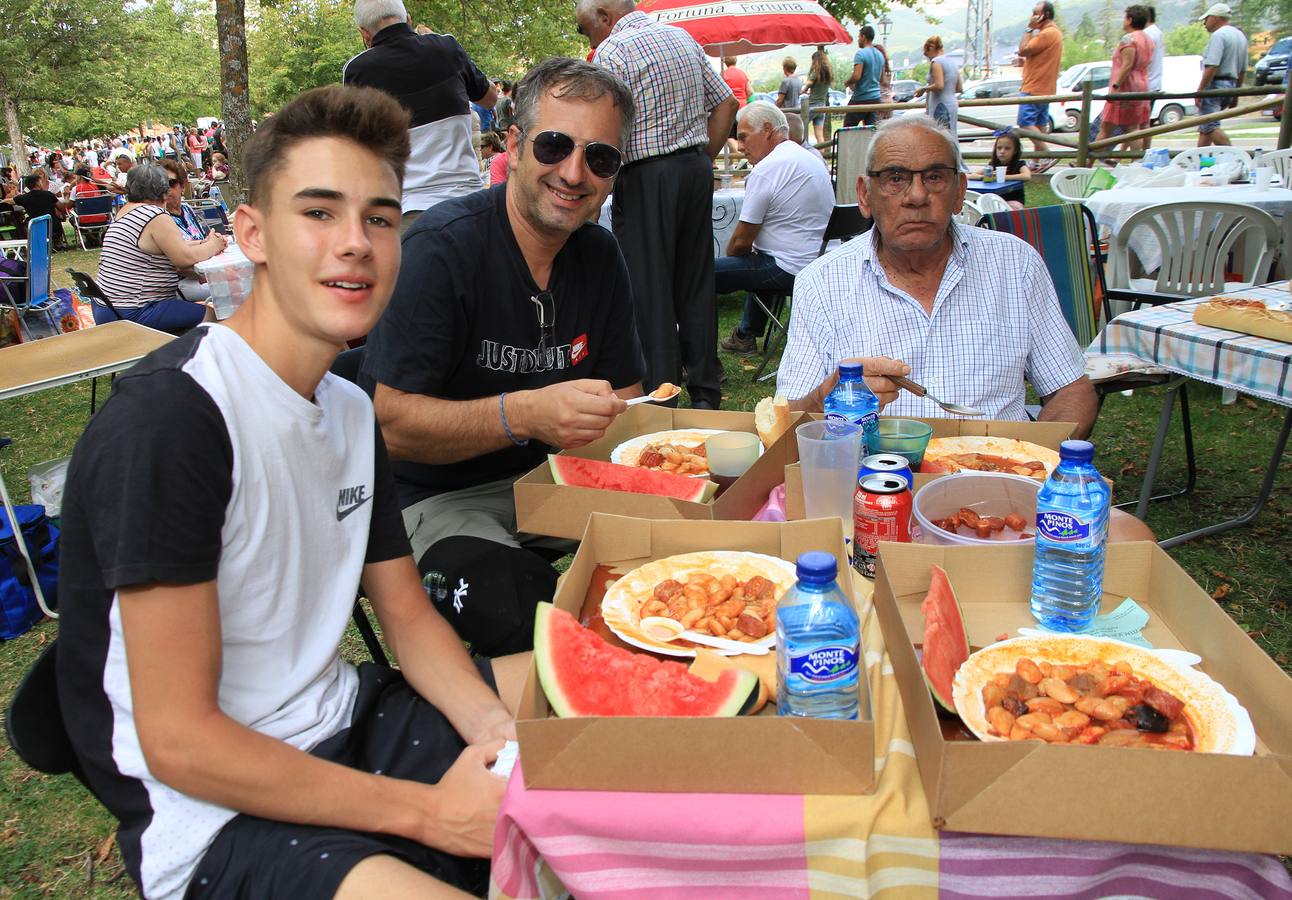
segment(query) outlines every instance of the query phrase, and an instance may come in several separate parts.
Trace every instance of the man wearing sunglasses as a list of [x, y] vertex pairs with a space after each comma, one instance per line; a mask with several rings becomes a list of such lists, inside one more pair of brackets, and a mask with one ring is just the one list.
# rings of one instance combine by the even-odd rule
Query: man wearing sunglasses
[[626, 153], [627, 164], [615, 187], [612, 209], [613, 227], [631, 274], [636, 321], [646, 355], [648, 390], [664, 382], [679, 382], [685, 368], [692, 407], [716, 409], [720, 402], [721, 367], [717, 358], [717, 320], [714, 287], [712, 220], [713, 161], [726, 142], [739, 105], [728, 86], [709, 63], [698, 43], [681, 29], [658, 24], [627, 0], [578, 0], [576, 22], [596, 52], [592, 60], [625, 81], [637, 102], [638, 112]]
[[952, 216], [962, 208], [967, 182], [955, 137], [925, 115], [892, 119], [880, 127], [871, 145], [867, 171], [858, 181], [858, 203], [875, 227], [808, 265], [795, 280], [789, 335], [778, 376], [778, 391], [791, 399], [792, 409], [818, 411], [837, 380], [837, 367], [843, 359], [861, 358], [868, 383], [888, 415], [923, 417], [947, 415], [931, 400], [903, 392], [886, 375], [908, 375], [944, 400], [982, 409], [988, 419], [1025, 420], [1025, 380], [1031, 383], [1042, 400], [1041, 420], [1077, 422], [1079, 437], [1089, 433], [1097, 411], [1097, 397], [1084, 372], [1084, 357], [1065, 321], [1045, 263], [1031, 245], [1004, 233], [955, 224]]
[[[576, 448], [599, 438], [625, 407], [624, 399], [641, 394], [642, 354], [634, 324], [627, 268], [613, 236], [594, 221], [620, 167], [635, 105], [624, 84], [605, 70], [584, 62], [554, 57], [536, 66], [515, 88], [515, 120], [507, 135], [509, 178], [504, 184], [438, 205], [427, 211], [405, 234], [401, 267], [391, 303], [367, 341], [362, 376], [375, 386], [375, 406], [392, 458], [406, 527], [422, 572], [443, 571], [431, 564], [444, 552], [433, 547], [444, 538], [464, 535], [491, 541], [514, 552], [499, 554], [524, 570], [531, 566], [530, 548], [554, 549], [552, 540], [516, 532], [512, 482], [543, 461], [550, 448]], [[497, 647], [498, 633], [472, 633], [479, 623], [468, 609], [453, 609], [447, 617], [483, 656], [520, 647]], [[529, 608], [514, 611], [532, 624], [514, 631], [532, 642], [533, 600], [531, 595]], [[497, 602], [479, 596], [468, 603]]]

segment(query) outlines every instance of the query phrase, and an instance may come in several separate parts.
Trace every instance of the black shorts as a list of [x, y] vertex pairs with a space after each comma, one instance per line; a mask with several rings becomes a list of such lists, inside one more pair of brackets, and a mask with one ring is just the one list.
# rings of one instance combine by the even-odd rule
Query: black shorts
[[[332, 898], [344, 878], [360, 861], [377, 854], [389, 854], [448, 884], [483, 897], [488, 888], [489, 860], [458, 857], [398, 836], [278, 822], [240, 814], [222, 828], [201, 860], [188, 887], [186, 898], [240, 898]], [[360, 682], [351, 727], [322, 742], [310, 753], [320, 758], [383, 775], [435, 785], [464, 749], [465, 743], [444, 716], [410, 687], [399, 671], [366, 662], [359, 667]], [[489, 659], [476, 660], [485, 682], [497, 691]]]

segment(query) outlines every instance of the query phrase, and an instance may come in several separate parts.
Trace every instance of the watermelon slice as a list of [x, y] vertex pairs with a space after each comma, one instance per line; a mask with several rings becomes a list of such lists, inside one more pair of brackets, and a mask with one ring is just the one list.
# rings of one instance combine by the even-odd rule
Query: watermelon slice
[[713, 683], [689, 672], [685, 665], [611, 646], [592, 631], [581, 626], [574, 616], [542, 601], [537, 606], [534, 653], [541, 684], [553, 710], [561, 717], [601, 716], [736, 716], [758, 689], [758, 677], [751, 671], [733, 668], [723, 672]]
[[549, 464], [554, 482], [563, 485], [664, 496], [700, 503], [709, 502], [717, 488], [717, 484], [709, 480], [666, 472], [565, 455], [549, 455]]
[[934, 564], [931, 568], [931, 585], [921, 607], [925, 622], [922, 655], [922, 666], [925, 679], [936, 702], [952, 714], [956, 712], [953, 700], [953, 682], [956, 672], [969, 656], [970, 649], [962, 613], [945, 571]]

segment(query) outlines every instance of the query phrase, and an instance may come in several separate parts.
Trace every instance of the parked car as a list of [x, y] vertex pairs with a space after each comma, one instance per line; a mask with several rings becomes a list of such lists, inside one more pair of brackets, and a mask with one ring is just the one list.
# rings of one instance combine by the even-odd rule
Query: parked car
[[[998, 106], [991, 105], [966, 107], [962, 105], [960, 111], [964, 114], [993, 123], [994, 128], [990, 130], [964, 123], [959, 125], [958, 136], [963, 140], [971, 140], [990, 135], [992, 131], [1013, 127], [1017, 121], [1019, 104], [1002, 104]], [[959, 100], [1017, 97], [1021, 92], [1021, 79], [1016, 77], [998, 77], [967, 84]]]
[[1292, 54], [1292, 36], [1279, 39], [1271, 47], [1257, 62], [1254, 69], [1254, 85], [1277, 84], [1283, 83], [1289, 66], [1289, 58]]
[[893, 91], [893, 102], [911, 102], [914, 98], [914, 92], [921, 84], [915, 80], [903, 79], [893, 81], [891, 86]]
[[843, 91], [832, 89], [828, 89], [828, 103], [831, 107], [847, 105], [848, 95]]
[[[1106, 61], [1077, 64], [1070, 67], [1060, 74], [1057, 93], [1078, 93], [1084, 81], [1092, 82], [1094, 98], [1091, 104], [1091, 119], [1100, 114], [1104, 106], [1111, 74], [1111, 63]], [[1202, 58], [1197, 55], [1166, 57], [1163, 62], [1162, 91], [1170, 93], [1184, 93], [1196, 89], [1200, 77]], [[1161, 99], [1154, 101], [1150, 114], [1152, 124], [1174, 124], [1183, 118], [1197, 113], [1197, 106], [1190, 99]], [[1050, 118], [1060, 131], [1077, 131], [1080, 119], [1080, 101], [1071, 100], [1051, 104]]]

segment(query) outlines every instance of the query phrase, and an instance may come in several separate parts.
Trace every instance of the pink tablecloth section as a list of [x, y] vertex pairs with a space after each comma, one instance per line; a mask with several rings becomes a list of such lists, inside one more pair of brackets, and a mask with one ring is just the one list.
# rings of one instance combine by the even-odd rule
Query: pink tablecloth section
[[[875, 726], [877, 786], [873, 794], [861, 796], [811, 796], [647, 793], [526, 790], [519, 763], [513, 773], [496, 824], [491, 897], [515, 900], [562, 896], [561, 884], [580, 900], [615, 900], [619, 898], [749, 898], [902, 897], [999, 897], [1090, 898], [1117, 895], [1181, 898], [1292, 898], [1292, 880], [1277, 857], [1136, 845], [971, 835], [933, 831], [896, 681], [869, 603], [863, 611], [863, 644]], [[872, 585], [856, 576], [857, 597], [868, 599]], [[710, 761], [678, 759], [676, 765], [713, 765]]]

